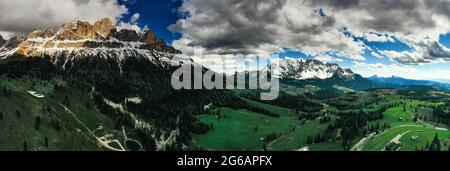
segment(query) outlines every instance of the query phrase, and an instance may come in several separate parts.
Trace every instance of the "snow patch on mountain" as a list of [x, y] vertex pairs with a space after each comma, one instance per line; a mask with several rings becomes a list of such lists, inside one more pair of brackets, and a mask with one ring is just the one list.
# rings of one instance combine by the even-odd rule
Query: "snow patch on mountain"
[[299, 80], [318, 79], [328, 79], [334, 76], [338, 76], [338, 77], [350, 79], [354, 79], [355, 75], [351, 70], [342, 68], [336, 64], [324, 63], [318, 60], [313, 59], [309, 60], [290, 58], [286, 58], [279, 61], [280, 76], [283, 78], [287, 78]]

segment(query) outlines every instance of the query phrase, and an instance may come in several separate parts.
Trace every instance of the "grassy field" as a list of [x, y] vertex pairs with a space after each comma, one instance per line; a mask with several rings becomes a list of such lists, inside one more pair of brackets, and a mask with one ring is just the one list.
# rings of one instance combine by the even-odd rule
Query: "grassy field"
[[[200, 135], [193, 137], [198, 145], [209, 150], [217, 150], [221, 151], [228, 150], [262, 150], [263, 144], [267, 144], [269, 149], [277, 151], [290, 151], [297, 150], [305, 146], [306, 140], [308, 136], [312, 136], [324, 132], [329, 124], [319, 124], [319, 120], [310, 121], [302, 125], [298, 118], [294, 110], [266, 104], [244, 99], [251, 105], [260, 108], [279, 114], [280, 118], [271, 117], [246, 110], [235, 110], [228, 108], [220, 108], [221, 114], [226, 117], [218, 120], [217, 116], [207, 114], [198, 116], [201, 121], [210, 125], [212, 124], [214, 129], [206, 134]], [[321, 146], [325, 149], [340, 149], [340, 143], [336, 142], [322, 143]], [[271, 133], [275, 133], [279, 135], [278, 139], [272, 142], [268, 143], [263, 139]], [[318, 149], [319, 145], [315, 145], [310, 148]], [[257, 131], [254, 130], [257, 126]]]
[[324, 132], [328, 125], [329, 124], [319, 124], [319, 121], [315, 120], [307, 123], [303, 125], [297, 127], [293, 132], [289, 134], [284, 136], [271, 145], [271, 149], [277, 151], [294, 151], [298, 150], [303, 147], [306, 146], [305, 144], [308, 136], [314, 136], [318, 133]]
[[[402, 151], [414, 151], [418, 148], [425, 147], [428, 142], [429, 145], [437, 133], [443, 144], [448, 144], [448, 137], [450, 137], [450, 131], [437, 130], [423, 126], [417, 125], [406, 125], [404, 126], [398, 127], [382, 133], [377, 136], [371, 140], [364, 146], [363, 151], [379, 151], [383, 150], [385, 146], [397, 136], [402, 135], [399, 140], [402, 146]], [[414, 140], [413, 137], [417, 137]]]
[[[224, 118], [219, 120], [216, 116], [208, 115], [202, 115], [198, 117], [201, 121], [210, 125], [213, 125], [214, 129], [206, 134], [195, 136], [195, 140], [201, 147], [212, 150], [261, 150], [265, 141], [264, 138], [268, 135], [272, 133], [280, 134], [288, 131], [293, 127], [298, 124], [298, 120], [291, 116], [283, 116], [276, 118], [245, 110], [235, 110], [227, 108], [221, 108], [221, 115], [225, 116]], [[256, 126], [257, 130], [255, 131]]]
[[294, 110], [282, 107], [261, 103], [254, 101], [246, 99], [244, 99], [247, 103], [258, 108], [264, 109], [271, 112], [278, 114], [281, 116], [295, 116], [297, 115]]
[[226, 116], [219, 120], [216, 116], [207, 114], [198, 116], [201, 121], [210, 125], [213, 125], [214, 129], [206, 134], [202, 135], [196, 135], [194, 138], [198, 145], [209, 150], [262, 150], [263, 146], [267, 142], [263, 139], [268, 135], [274, 133], [284, 135], [291, 132], [299, 126], [300, 122], [294, 111], [290, 109], [264, 104], [249, 100], [246, 100], [249, 104], [259, 108], [269, 110], [280, 115], [278, 118], [264, 115], [246, 110], [235, 110], [228, 108], [221, 108], [220, 111], [221, 115]]
[[304, 87], [300, 88], [295, 86], [291, 86], [286, 84], [281, 84], [281, 90], [286, 93], [294, 96], [301, 95], [307, 93], [313, 93], [320, 90], [320, 89], [321, 88], [317, 87], [311, 85], [308, 85]]
[[[418, 105], [422, 105], [431, 106], [441, 105], [443, 103], [434, 103], [408, 99], [402, 100], [397, 96], [389, 97], [387, 103], [396, 102], [405, 102], [405, 111], [403, 105], [398, 106], [388, 109], [384, 114], [384, 118], [381, 120], [375, 121], [369, 124], [381, 123], [379, 124], [382, 125], [385, 123], [390, 124], [392, 128], [385, 131], [377, 135], [363, 146], [362, 151], [379, 151], [383, 150], [385, 146], [395, 138], [401, 136], [399, 140], [402, 146], [402, 151], [414, 151], [418, 147], [424, 147], [427, 143], [431, 143], [436, 133], [439, 135], [443, 143], [448, 144], [450, 135], [450, 131], [438, 130], [426, 124], [418, 122], [414, 122], [414, 119], [412, 115]], [[417, 136], [417, 138], [413, 140], [412, 136]]]

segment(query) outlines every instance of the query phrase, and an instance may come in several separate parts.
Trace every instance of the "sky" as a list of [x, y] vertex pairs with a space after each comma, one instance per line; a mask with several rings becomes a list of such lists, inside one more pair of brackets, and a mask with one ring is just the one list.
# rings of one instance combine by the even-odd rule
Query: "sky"
[[[203, 54], [211, 61], [216, 60], [217, 56], [226, 54], [231, 58], [238, 54], [278, 54], [282, 57], [317, 59], [325, 62], [336, 63], [366, 77], [376, 75], [386, 77], [393, 75], [413, 79], [442, 80], [450, 80], [450, 1], [446, 0], [248, 0], [242, 1], [228, 0], [96, 0], [0, 0], [0, 33], [4, 38], [19, 33], [25, 34], [34, 30], [50, 26], [58, 26], [70, 20], [84, 20], [92, 22], [105, 17], [113, 18], [119, 27], [138, 30], [151, 29], [161, 38], [187, 55], [193, 55], [193, 47], [202, 47]], [[213, 64], [206, 64], [214, 68]]]

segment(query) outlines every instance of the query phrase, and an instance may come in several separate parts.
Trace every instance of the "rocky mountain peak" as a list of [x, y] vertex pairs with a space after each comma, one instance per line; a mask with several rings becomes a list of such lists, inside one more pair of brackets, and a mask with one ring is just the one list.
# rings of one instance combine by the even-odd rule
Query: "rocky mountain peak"
[[48, 28], [41, 30], [37, 30], [31, 33], [26, 37], [30, 39], [39, 38], [48, 38], [53, 37], [55, 33], [53, 29], [54, 28], [49, 27]]
[[158, 40], [157, 39], [156, 35], [152, 32], [148, 30], [146, 30], [143, 36], [143, 42], [144, 42], [148, 44], [156, 44]]
[[56, 40], [74, 40], [93, 39], [97, 39], [99, 34], [94, 28], [94, 26], [87, 22], [83, 21], [78, 21], [76, 24], [71, 22], [68, 23], [63, 26], [58, 32], [56, 36]]
[[96, 22], [95, 22], [94, 26], [94, 30], [104, 38], [105, 38], [109, 37], [112, 33], [116, 31], [116, 26], [114, 22], [110, 19], [109, 18], [105, 18], [105, 19], [100, 20]]
[[330, 78], [334, 76], [345, 78], [353, 78], [355, 75], [351, 70], [342, 68], [339, 65], [330, 63], [324, 63], [318, 60], [312, 59], [308, 60], [289, 58], [288, 59], [284, 59], [280, 61], [279, 66], [280, 70], [280, 74], [283, 78], [287, 78], [299, 80], [318, 79], [325, 79]]
[[153, 51], [168, 53], [179, 53], [181, 52], [169, 46], [163, 41], [157, 38], [155, 34], [149, 30], [142, 33], [137, 33], [136, 31], [123, 29], [118, 31], [115, 24], [111, 19], [106, 18], [98, 21], [93, 24], [85, 21], [69, 22], [61, 26], [56, 33], [51, 27], [40, 30], [37, 30], [29, 34], [25, 40], [17, 46], [17, 50], [13, 54], [28, 57], [36, 57], [45, 56], [63, 58], [67, 60], [74, 57], [93, 56], [103, 55], [108, 57], [113, 56], [125, 57], [134, 54], [140, 54], [142, 57]]

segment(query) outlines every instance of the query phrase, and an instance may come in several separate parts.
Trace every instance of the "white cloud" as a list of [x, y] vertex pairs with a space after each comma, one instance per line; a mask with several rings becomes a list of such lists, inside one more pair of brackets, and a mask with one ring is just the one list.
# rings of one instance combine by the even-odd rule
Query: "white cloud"
[[384, 55], [401, 63], [411, 65], [427, 63], [433, 63], [446, 61], [450, 61], [450, 49], [438, 42], [427, 39], [415, 42], [410, 42], [410, 45], [416, 50], [412, 51], [400, 51], [402, 52], [394, 51], [379, 51]]
[[140, 18], [140, 14], [138, 13], [134, 13], [136, 14], [133, 14], [130, 20], [130, 23], [137, 23]]
[[92, 22], [102, 18], [111, 18], [114, 20], [120, 20], [128, 11], [127, 7], [119, 4], [118, 0], [39, 0], [0, 0], [0, 32], [7, 32], [8, 34], [15, 33], [20, 33], [25, 34], [35, 30], [51, 26], [59, 26], [71, 20], [73, 21], [82, 20]]
[[354, 71], [362, 75], [363, 76], [367, 77], [375, 75], [383, 77], [398, 76], [404, 77], [408, 77], [413, 73], [417, 72], [417, 70], [412, 67], [403, 65], [393, 64], [386, 65], [381, 63], [369, 64], [362, 62], [354, 62]]
[[132, 23], [120, 22], [119, 24], [118, 22], [117, 29], [120, 30], [124, 29], [129, 30], [134, 30], [138, 33], [139, 33], [145, 30], [145, 27], [143, 30], [139, 25], [138, 27], [137, 23]]
[[384, 57], [378, 53], [374, 51], [373, 52], [372, 50], [371, 55], [378, 59], [382, 59]]
[[385, 34], [383, 35], [381, 35], [373, 33], [365, 33], [364, 36], [365, 39], [370, 42], [395, 42], [395, 41], [392, 37]]
[[340, 58], [331, 57], [331, 56], [324, 54], [320, 55], [317, 56], [313, 58], [315, 59], [326, 63], [330, 63], [343, 62], [344, 60]]

